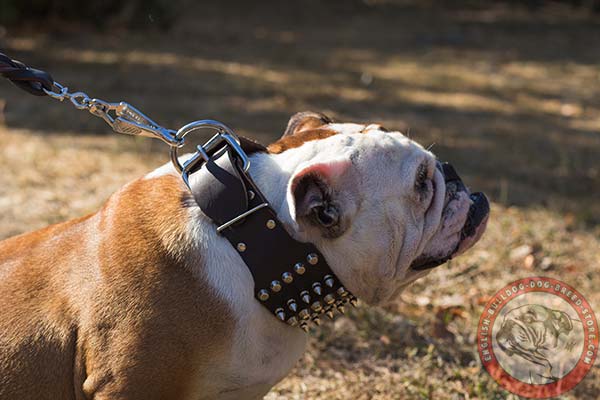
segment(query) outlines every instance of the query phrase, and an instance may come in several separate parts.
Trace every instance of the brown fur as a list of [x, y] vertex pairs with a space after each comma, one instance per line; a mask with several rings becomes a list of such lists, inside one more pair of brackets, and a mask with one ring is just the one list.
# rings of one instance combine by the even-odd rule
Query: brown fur
[[316, 129], [325, 125], [332, 122], [332, 120], [324, 114], [310, 111], [306, 111], [302, 112], [299, 112], [293, 115], [290, 119], [287, 126], [283, 136], [293, 135], [303, 130]]
[[267, 148], [270, 153], [279, 154], [289, 149], [299, 147], [306, 142], [316, 140], [323, 139], [337, 134], [339, 132], [326, 128], [319, 128], [315, 129], [304, 130], [289, 136], [285, 136], [268, 146]]
[[[327, 125], [333, 121], [323, 114], [308, 111], [297, 113], [291, 117], [284, 135], [277, 141], [268, 146], [267, 149], [270, 153], [278, 154], [292, 148], [296, 148], [309, 141], [323, 139], [338, 134], [338, 132], [328, 128]], [[365, 134], [373, 130], [379, 130], [388, 131], [379, 124], [369, 124], [360, 132]]]
[[198, 382], [199, 372], [226, 356], [233, 327], [229, 318], [231, 311], [212, 291], [201, 275], [191, 270], [201, 271], [199, 259], [193, 255], [186, 228], [189, 217], [186, 212], [187, 192], [177, 176], [165, 176], [157, 178], [135, 181], [110, 198], [106, 205], [96, 214], [9, 239], [0, 244], [0, 399], [81, 399], [85, 398], [182, 399]]

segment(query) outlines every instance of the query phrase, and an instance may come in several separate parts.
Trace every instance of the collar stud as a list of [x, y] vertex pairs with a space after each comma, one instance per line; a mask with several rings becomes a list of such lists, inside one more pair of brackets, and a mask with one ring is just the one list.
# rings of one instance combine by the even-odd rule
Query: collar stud
[[270, 285], [270, 287], [273, 292], [277, 292], [281, 291], [282, 287], [281, 283], [277, 280], [273, 280]]
[[294, 265], [294, 270], [298, 275], [302, 275], [305, 273], [306, 269], [303, 263], [298, 263]]
[[261, 289], [258, 293], [258, 297], [261, 301], [265, 301], [269, 299], [269, 294], [266, 289]]
[[289, 272], [284, 272], [282, 275], [282, 280], [287, 284], [289, 284], [293, 282], [293, 277], [291, 273]]

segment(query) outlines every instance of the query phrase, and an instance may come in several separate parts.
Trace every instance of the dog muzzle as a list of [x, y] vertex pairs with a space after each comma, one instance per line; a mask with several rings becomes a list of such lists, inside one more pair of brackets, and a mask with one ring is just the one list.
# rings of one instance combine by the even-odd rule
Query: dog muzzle
[[419, 271], [433, 268], [443, 264], [450, 260], [466, 246], [472, 245], [479, 237], [483, 231], [490, 209], [488, 200], [482, 192], [470, 193], [468, 189], [464, 184], [452, 165], [448, 163], [438, 163], [437, 167], [444, 176], [445, 186], [445, 201], [444, 208], [454, 196], [460, 192], [467, 193], [471, 201], [466, 221], [461, 230], [460, 235], [460, 239], [455, 248], [451, 253], [444, 256], [435, 258], [431, 257], [418, 257], [411, 265], [411, 269]]

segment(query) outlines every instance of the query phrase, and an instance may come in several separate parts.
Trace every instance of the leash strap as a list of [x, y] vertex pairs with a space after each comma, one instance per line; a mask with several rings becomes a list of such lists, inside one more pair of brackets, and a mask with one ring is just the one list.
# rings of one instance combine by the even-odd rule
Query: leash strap
[[47, 72], [31, 68], [20, 62], [12, 59], [0, 52], [0, 75], [8, 79], [18, 87], [36, 96], [47, 96], [60, 101], [69, 100], [78, 110], [87, 110], [92, 114], [103, 119], [115, 132], [136, 136], [142, 136], [160, 139], [172, 147], [182, 147], [184, 142], [176, 139], [177, 132], [162, 127], [131, 105], [125, 102], [111, 103], [95, 98], [90, 98], [85, 92], [70, 92], [68, 88], [55, 81]]
[[40, 96], [44, 96], [47, 94], [43, 89], [52, 90], [54, 84], [54, 80], [47, 72], [31, 68], [20, 62], [12, 59], [0, 52], [0, 75], [1, 75], [9, 80], [18, 87], [33, 95]]

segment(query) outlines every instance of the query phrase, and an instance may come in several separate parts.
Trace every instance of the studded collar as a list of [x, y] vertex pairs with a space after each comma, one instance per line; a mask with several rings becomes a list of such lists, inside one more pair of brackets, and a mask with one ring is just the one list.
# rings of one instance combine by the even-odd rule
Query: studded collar
[[262, 145], [244, 138], [238, 138], [230, 133], [221, 132], [206, 143], [215, 142], [215, 137], [231, 134], [234, 139], [222, 140], [223, 146], [213, 146], [208, 150], [198, 145], [198, 151], [187, 164], [183, 172], [183, 179], [189, 186], [199, 207], [214, 223], [218, 232], [229, 241], [241, 257], [253, 276], [255, 298], [278, 319], [292, 326], [298, 326], [307, 332], [311, 322], [319, 326], [322, 313], [333, 319], [335, 310], [344, 313], [344, 306], [348, 303], [355, 305], [357, 300], [342, 284], [326, 262], [325, 258], [313, 244], [297, 241], [286, 231], [273, 209], [247, 172], [250, 165], [246, 155], [267, 150]]

